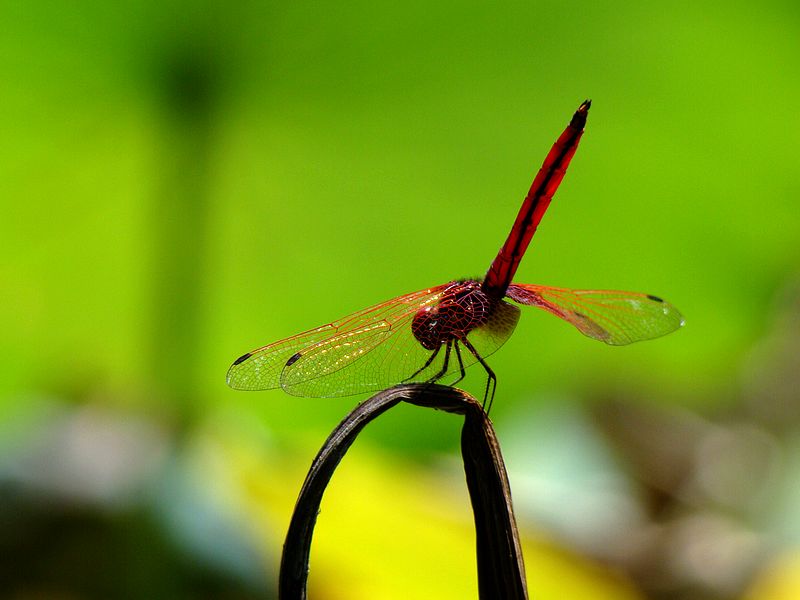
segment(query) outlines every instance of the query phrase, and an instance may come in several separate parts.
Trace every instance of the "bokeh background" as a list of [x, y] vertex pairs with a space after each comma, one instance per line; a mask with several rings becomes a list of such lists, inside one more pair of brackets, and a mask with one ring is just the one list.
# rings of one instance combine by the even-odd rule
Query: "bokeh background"
[[[0, 597], [14, 598], [274, 598], [281, 545], [296, 494], [317, 448], [358, 399], [300, 399], [274, 392], [236, 393], [223, 383], [229, 362], [246, 351], [399, 294], [486, 271], [548, 149], [584, 97], [594, 102], [580, 150], [518, 273], [519, 281], [574, 287], [642, 290], [668, 298], [686, 315], [686, 328], [663, 339], [618, 349], [596, 343], [543, 312], [527, 309], [512, 340], [490, 360], [500, 382], [492, 414], [506, 458], [523, 542], [532, 598], [779, 600], [800, 598], [800, 220], [798, 216], [800, 11], [796, 2], [689, 2], [343, 3], [285, 2], [9, 2], [0, 4], [0, 202], [0, 357]], [[317, 599], [471, 598], [477, 595], [471, 515], [458, 453], [459, 421], [443, 414], [403, 405], [380, 419], [355, 444], [327, 491], [312, 550], [311, 595]], [[480, 394], [485, 379], [473, 371], [464, 388]]]

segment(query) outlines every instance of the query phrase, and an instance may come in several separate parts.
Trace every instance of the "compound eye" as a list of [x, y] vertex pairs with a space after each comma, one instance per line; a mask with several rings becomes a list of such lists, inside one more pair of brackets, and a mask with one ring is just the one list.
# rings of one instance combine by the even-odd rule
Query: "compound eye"
[[417, 312], [414, 317], [412, 323], [412, 333], [419, 343], [425, 348], [429, 350], [435, 349], [440, 343], [440, 328], [439, 312], [437, 307], [425, 307]]

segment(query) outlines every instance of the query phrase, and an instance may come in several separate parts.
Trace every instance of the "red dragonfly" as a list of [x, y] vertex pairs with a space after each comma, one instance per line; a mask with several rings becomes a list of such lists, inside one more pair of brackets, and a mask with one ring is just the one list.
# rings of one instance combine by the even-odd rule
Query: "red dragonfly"
[[253, 390], [280, 388], [295, 396], [320, 397], [344, 396], [383, 389], [399, 383], [414, 382], [457, 384], [465, 376], [465, 368], [479, 362], [488, 375], [484, 397], [491, 407], [497, 378], [485, 359], [501, 347], [515, 329], [521, 310], [513, 303], [538, 307], [574, 325], [582, 334], [611, 345], [621, 345], [662, 336], [684, 325], [679, 311], [659, 297], [643, 293], [617, 291], [575, 290], [511, 282], [536, 228], [562, 180], [581, 139], [591, 102], [583, 102], [547, 155], [528, 192], [507, 239], [483, 279], [461, 279], [391, 299], [331, 323], [248, 352], [234, 361], [227, 374], [227, 384], [234, 389]]

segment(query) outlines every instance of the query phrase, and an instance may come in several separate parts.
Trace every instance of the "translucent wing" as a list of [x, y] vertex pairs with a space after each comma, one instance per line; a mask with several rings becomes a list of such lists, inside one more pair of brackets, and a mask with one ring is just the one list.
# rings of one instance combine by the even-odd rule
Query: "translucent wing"
[[[501, 301], [493, 309], [487, 322], [469, 333], [467, 337], [480, 356], [484, 359], [500, 348], [509, 338], [513, 332], [519, 320], [520, 314], [519, 308], [505, 301]], [[477, 359], [471, 356], [464, 358], [465, 367], [478, 361]]]
[[[438, 302], [447, 291], [449, 284], [435, 289], [434, 293], [414, 300], [406, 310], [398, 312], [391, 318], [362, 324], [360, 328], [339, 332], [306, 348], [292, 364], [287, 364], [280, 377], [280, 385], [288, 393], [300, 396], [342, 396], [383, 389], [401, 382], [424, 382], [437, 375], [442, 383], [461, 370], [455, 347], [448, 353], [445, 345], [436, 352], [424, 348], [415, 338], [412, 332], [412, 319], [421, 307]], [[519, 309], [503, 301], [492, 313], [485, 324], [467, 334], [469, 340], [484, 358], [499, 348], [510, 336], [519, 318]], [[460, 348], [461, 364], [466, 368], [478, 361], [470, 352]]]
[[[404, 329], [419, 348], [416, 354], [422, 354], [422, 360], [405, 375], [410, 375], [425, 363], [430, 353], [416, 343], [410, 330], [410, 322], [418, 309], [436, 301], [446, 286], [439, 286], [401, 296], [362, 310], [340, 320], [279, 341], [248, 353], [235, 360], [227, 373], [227, 383], [231, 388], [243, 390], [263, 390], [282, 387], [288, 392], [298, 395], [337, 396], [378, 389], [367, 385], [373, 379], [355, 371], [347, 376], [321, 381], [325, 376], [341, 370], [357, 361], [378, 344]], [[419, 356], [397, 356], [394, 360], [410, 364]], [[406, 344], [401, 348], [410, 352], [415, 349], [413, 344]], [[364, 367], [370, 367], [369, 363], [362, 363]], [[391, 383], [398, 383], [402, 378]]]
[[672, 305], [655, 296], [633, 292], [593, 290], [574, 290], [527, 284], [512, 284], [507, 291], [507, 297], [519, 303], [539, 307], [569, 322], [585, 335], [612, 345], [622, 345], [663, 336], [681, 327], [684, 323], [682, 316]]

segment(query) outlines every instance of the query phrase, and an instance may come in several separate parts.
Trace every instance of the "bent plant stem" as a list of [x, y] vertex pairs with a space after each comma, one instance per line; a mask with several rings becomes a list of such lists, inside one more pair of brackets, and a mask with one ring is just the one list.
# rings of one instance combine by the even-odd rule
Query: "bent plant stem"
[[307, 596], [307, 582], [311, 540], [323, 493], [336, 467], [361, 430], [371, 421], [401, 401], [465, 416], [461, 438], [464, 468], [475, 520], [479, 599], [528, 600], [524, 567], [513, 510], [507, 476], [497, 440], [489, 418], [475, 399], [460, 390], [440, 385], [418, 384], [404, 384], [381, 392], [356, 407], [333, 431], [314, 460], [301, 490], [289, 527], [282, 557], [279, 581], [279, 599], [284, 600], [305, 600]]

